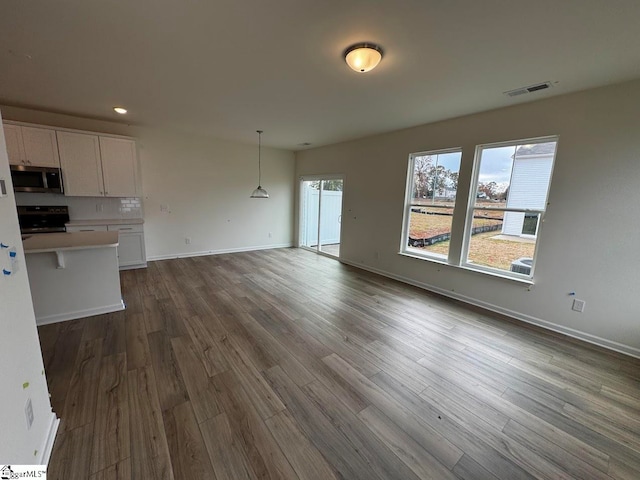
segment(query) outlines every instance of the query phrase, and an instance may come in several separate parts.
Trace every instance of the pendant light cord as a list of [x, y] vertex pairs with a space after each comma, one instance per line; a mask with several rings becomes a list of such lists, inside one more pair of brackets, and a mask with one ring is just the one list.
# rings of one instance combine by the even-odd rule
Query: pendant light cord
[[259, 135], [259, 187], [257, 188], [261, 188], [261, 134], [264, 132], [261, 130], [257, 130], [257, 132]]

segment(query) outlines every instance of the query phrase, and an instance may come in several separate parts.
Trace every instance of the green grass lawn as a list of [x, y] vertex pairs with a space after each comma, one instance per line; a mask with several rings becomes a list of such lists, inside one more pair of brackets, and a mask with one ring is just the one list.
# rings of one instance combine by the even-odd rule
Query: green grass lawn
[[[497, 231], [472, 235], [469, 247], [469, 260], [477, 264], [505, 270], [509, 270], [512, 261], [522, 257], [533, 258], [535, 242], [512, 241], [496, 238], [501, 234]], [[451, 231], [452, 216], [444, 215], [431, 215], [412, 212], [410, 220], [409, 236], [413, 238], [427, 238], [446, 233]], [[450, 241], [444, 241], [431, 246], [416, 248], [422, 250], [444, 255], [448, 254]], [[487, 218], [475, 219], [473, 223], [474, 227], [501, 223], [501, 217], [496, 219], [496, 212], [489, 212]], [[431, 209], [424, 207], [428, 211], [444, 212], [451, 209]]]

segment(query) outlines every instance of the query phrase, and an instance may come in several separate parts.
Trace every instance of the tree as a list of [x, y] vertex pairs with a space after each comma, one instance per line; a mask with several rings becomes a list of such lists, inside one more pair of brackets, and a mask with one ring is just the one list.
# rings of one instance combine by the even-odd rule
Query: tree
[[441, 165], [435, 166], [431, 155], [416, 157], [414, 161], [414, 183], [413, 198], [419, 199], [432, 198], [439, 195], [443, 195], [446, 189], [456, 189], [458, 176], [457, 172], [452, 172]]
[[[323, 180], [323, 191], [343, 191], [343, 181], [339, 179], [332, 180]], [[310, 182], [310, 188], [316, 190], [320, 190], [320, 180]]]
[[432, 158], [429, 154], [428, 156], [419, 156], [414, 159], [414, 185], [413, 198], [427, 198], [429, 195], [429, 182], [430, 184], [429, 172], [433, 167]]
[[343, 181], [341, 180], [324, 180], [323, 187], [324, 191], [342, 191], [343, 189]]
[[497, 189], [498, 185], [493, 181], [488, 183], [480, 182], [478, 185], [478, 193], [483, 195], [490, 199], [495, 199], [497, 193]]
[[448, 174], [447, 174], [449, 182], [448, 188], [451, 190], [457, 191], [458, 182], [459, 178], [459, 172], [453, 172], [449, 170], [448, 169]]

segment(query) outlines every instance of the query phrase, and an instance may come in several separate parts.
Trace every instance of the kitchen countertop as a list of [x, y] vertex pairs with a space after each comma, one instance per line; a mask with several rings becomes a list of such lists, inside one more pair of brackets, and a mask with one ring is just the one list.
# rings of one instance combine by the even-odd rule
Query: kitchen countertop
[[143, 224], [145, 219], [139, 218], [129, 218], [127, 219], [99, 219], [89, 220], [71, 220], [65, 224], [65, 226], [76, 227], [85, 226], [108, 225], [128, 225]]
[[23, 242], [23, 246], [25, 254], [63, 251], [89, 249], [111, 247], [117, 247], [119, 242], [117, 230], [109, 232], [92, 232], [56, 233], [25, 235]]

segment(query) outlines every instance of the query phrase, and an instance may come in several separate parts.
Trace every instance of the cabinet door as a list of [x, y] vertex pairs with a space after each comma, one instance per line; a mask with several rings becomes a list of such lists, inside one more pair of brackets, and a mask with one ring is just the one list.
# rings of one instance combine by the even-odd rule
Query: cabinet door
[[3, 128], [5, 137], [8, 156], [10, 164], [15, 165], [26, 164], [26, 160], [21, 127], [17, 125], [3, 124]]
[[119, 266], [122, 270], [123, 267], [140, 266], [146, 266], [146, 258], [144, 242], [144, 234], [140, 232], [136, 233], [125, 233], [122, 231], [119, 232], [118, 258]]
[[101, 167], [99, 139], [97, 135], [92, 135], [58, 131], [57, 136], [64, 186], [65, 196], [104, 196], [103, 180]]
[[106, 137], [100, 137], [100, 145], [105, 192], [105, 196], [114, 197], [139, 197], [137, 175], [136, 148], [134, 140]]
[[25, 155], [27, 164], [35, 166], [50, 167], [59, 168], [60, 166], [56, 136], [56, 131], [52, 129], [48, 129], [29, 127], [22, 127], [22, 133]]

